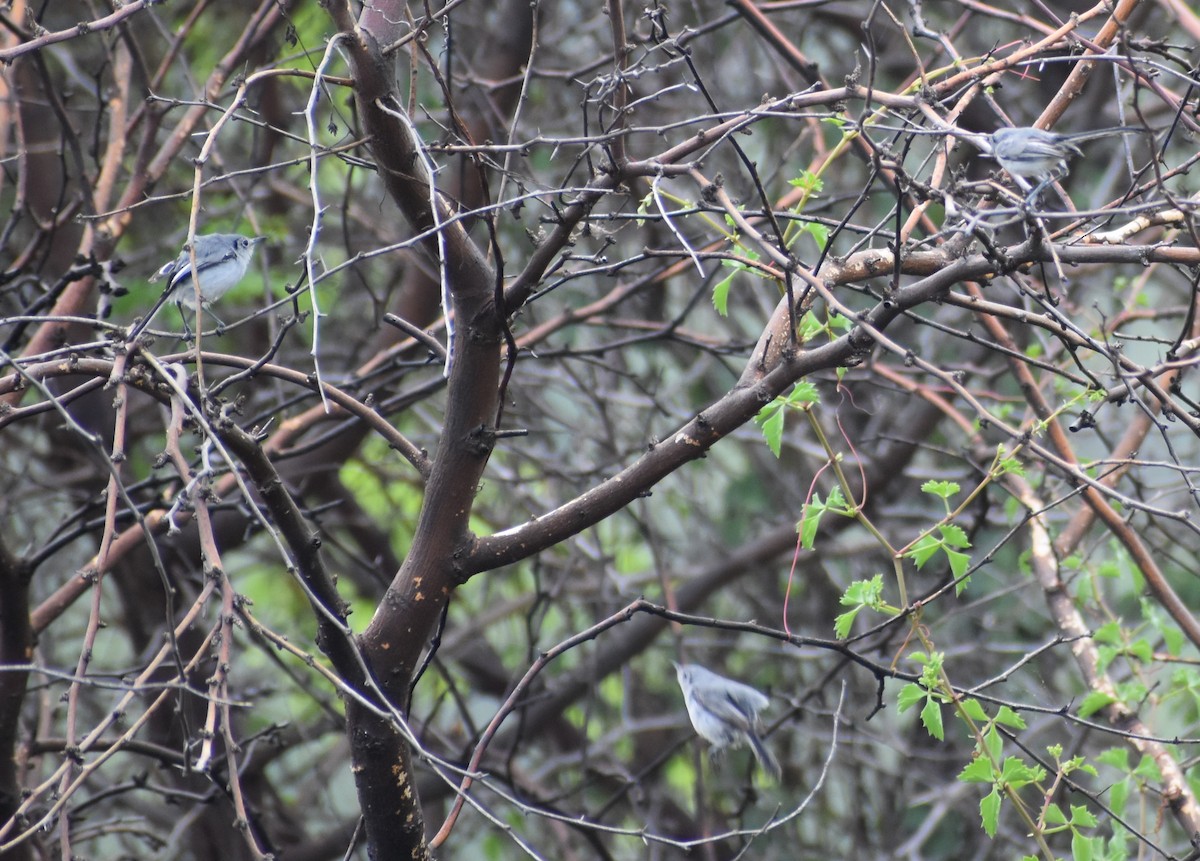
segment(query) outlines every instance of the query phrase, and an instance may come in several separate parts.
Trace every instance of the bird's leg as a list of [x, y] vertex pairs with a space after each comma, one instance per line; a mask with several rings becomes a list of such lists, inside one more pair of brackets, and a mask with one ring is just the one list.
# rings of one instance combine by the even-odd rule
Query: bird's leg
[[205, 302], [203, 307], [216, 323], [216, 330], [217, 334], [222, 334], [227, 326], [212, 310], [211, 304]]
[[183, 322], [184, 340], [190, 340], [192, 336], [186, 313], [182, 301], [176, 301], [175, 304]]

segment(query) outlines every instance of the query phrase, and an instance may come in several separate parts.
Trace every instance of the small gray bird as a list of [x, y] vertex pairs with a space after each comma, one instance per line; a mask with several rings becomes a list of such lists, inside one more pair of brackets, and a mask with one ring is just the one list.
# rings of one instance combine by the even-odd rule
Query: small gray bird
[[684, 694], [688, 714], [697, 733], [712, 745], [714, 755], [729, 746], [749, 745], [760, 765], [772, 778], [778, 779], [781, 772], [779, 763], [760, 738], [761, 726], [758, 714], [770, 704], [768, 698], [756, 689], [742, 683], [726, 678], [698, 665], [675, 663], [675, 667], [679, 684]]
[[[206, 306], [219, 299], [244, 277], [256, 247], [266, 237], [250, 237], [234, 234], [209, 234], [195, 237], [196, 280], [198, 284], [202, 303]], [[186, 247], [178, 257], [161, 267], [148, 281], [154, 282], [167, 277], [168, 284], [152, 308], [132, 330], [128, 339], [131, 340], [150, 323], [167, 300], [172, 298], [177, 305], [195, 309], [195, 288], [193, 284], [191, 255]], [[180, 313], [187, 327], [186, 317], [180, 307]]]
[[1077, 143], [1100, 138], [1133, 133], [1147, 133], [1141, 127], [1116, 127], [1071, 134], [1061, 134], [1031, 127], [999, 128], [988, 137], [992, 157], [1011, 175], [1039, 181], [1036, 191], [1067, 174], [1069, 158], [1083, 156]]

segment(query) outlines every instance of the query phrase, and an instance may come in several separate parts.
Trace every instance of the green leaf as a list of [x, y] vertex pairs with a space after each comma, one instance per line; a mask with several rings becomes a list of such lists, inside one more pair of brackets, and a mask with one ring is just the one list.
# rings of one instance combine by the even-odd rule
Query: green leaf
[[940, 741], [944, 740], [944, 729], [940, 704], [930, 697], [921, 711], [921, 719], [923, 724], [929, 733]]
[[854, 621], [862, 608], [860, 607], [838, 615], [835, 619], [835, 636], [839, 639], [845, 639], [849, 637], [853, 626]]
[[1121, 830], [1117, 830], [1109, 839], [1105, 848], [1104, 853], [1101, 857], [1106, 861], [1127, 861], [1129, 854], [1128, 843], [1130, 839], [1128, 832]]
[[871, 579], [854, 581], [839, 600], [841, 604], [846, 606], [859, 605], [878, 608], [882, 602], [883, 579], [881, 574], [876, 574]]
[[1071, 805], [1071, 824], [1077, 827], [1095, 827], [1099, 824], [1094, 814], [1083, 805]]
[[1114, 747], [1103, 751], [1095, 757], [1096, 761], [1102, 764], [1108, 765], [1123, 772], [1128, 773], [1130, 769], [1129, 764], [1129, 751], [1124, 748], [1118, 748]]
[[982, 738], [984, 749], [991, 761], [1000, 761], [1003, 751], [1003, 739], [994, 725], [988, 727]]
[[906, 555], [913, 559], [918, 569], [923, 568], [930, 558], [936, 554], [941, 547], [940, 542], [931, 535], [925, 535], [919, 539], [913, 545]]
[[928, 698], [928, 692], [915, 683], [908, 683], [901, 690], [897, 699], [899, 712], [903, 712], [920, 702]]
[[943, 541], [947, 546], [957, 548], [968, 548], [971, 546], [965, 531], [959, 526], [952, 524], [943, 524], [938, 528]]
[[[853, 608], [852, 610], [837, 617], [835, 621], [835, 631], [842, 632], [838, 635], [843, 638], [847, 636], [856, 614], [863, 609], [867, 609], [895, 614], [894, 608], [889, 608], [882, 599], [883, 580], [882, 575], [878, 574], [868, 580], [862, 580], [851, 583], [839, 600], [841, 605]], [[813, 506], [816, 514], [809, 514], [806, 507], [805, 529], [809, 517], [817, 517], [824, 508], [814, 501]], [[831, 491], [830, 504], [835, 503], [834, 496], [840, 498], [840, 494]]]
[[765, 441], [776, 458], [780, 458], [785, 418], [783, 407], [771, 408], [771, 404], [757, 415], [755, 420], [759, 425]]
[[638, 217], [635, 223], [639, 228], [645, 226], [645, 216], [652, 206], [654, 198], [654, 194], [652, 190], [646, 194], [641, 200], [636, 210]]
[[989, 719], [981, 704], [973, 698], [968, 698], [961, 701], [960, 706], [965, 716], [971, 720], [977, 722], [985, 722]]
[[985, 831], [990, 838], [994, 838], [997, 832], [998, 818], [1002, 801], [1002, 797], [997, 789], [993, 788], [991, 792], [980, 801], [980, 808], [981, 820]]
[[1001, 706], [997, 713], [995, 720], [999, 724], [1013, 728], [1020, 729], [1025, 729], [1027, 725], [1020, 715], [1015, 712], [1008, 706]]
[[789, 408], [799, 409], [818, 400], [819, 396], [815, 386], [811, 382], [804, 381], [796, 384], [786, 397], [779, 397], [762, 407], [755, 417], [754, 422], [760, 426], [767, 444], [776, 457], [780, 457], [782, 437], [786, 412]]
[[854, 324], [848, 317], [833, 311], [831, 311], [827, 320], [827, 327], [834, 333], [846, 333], [853, 329]]
[[1052, 803], [1046, 807], [1044, 816], [1046, 823], [1052, 826], [1065, 826], [1068, 821], [1066, 816], [1062, 811], [1058, 804]]
[[[945, 554], [952, 573], [955, 578], [961, 578], [970, 569], [970, 557], [967, 555], [958, 551], [947, 549]], [[956, 585], [956, 594], [960, 594], [963, 589], [969, 584], [969, 580], [964, 580]]]
[[820, 192], [823, 188], [823, 180], [816, 174], [807, 170], [803, 170], [799, 176], [788, 181], [791, 186], [803, 189], [811, 193]]
[[978, 756], [959, 773], [958, 780], [962, 782], [991, 783], [995, 782], [995, 772], [990, 760], [982, 756]]
[[1010, 457], [1006, 457], [998, 460], [995, 464], [992, 470], [993, 476], [998, 478], [1008, 474], [1011, 474], [1023, 477], [1025, 474], [1024, 466], [1018, 459]]
[[1094, 847], [1092, 838], [1083, 835], [1077, 832], [1073, 832], [1071, 846], [1074, 861], [1092, 861]]
[[811, 222], [805, 226], [804, 232], [810, 235], [820, 250], [824, 251], [828, 244], [829, 234], [829, 230], [826, 225], [815, 222]]
[[1136, 768], [1134, 769], [1133, 774], [1142, 779], [1151, 782], [1160, 782], [1162, 779], [1161, 773], [1153, 758], [1148, 755], [1143, 755]]
[[1132, 657], [1146, 664], [1152, 663], [1153, 659], [1153, 649], [1150, 643], [1144, 639], [1139, 638], [1128, 646], [1126, 653]]
[[944, 663], [944, 652], [934, 652], [928, 655], [915, 651], [910, 657], [915, 662], [922, 666], [920, 681], [921, 685], [935, 695], [941, 680], [940, 676]]
[[[801, 521], [797, 522], [797, 530], [801, 538], [802, 546], [806, 549], [813, 549], [818, 527], [823, 517], [831, 508], [830, 500], [823, 502], [819, 494], [814, 493], [812, 499], [803, 506]], [[847, 605], [861, 602], [843, 601]]]
[[817, 403], [820, 398], [819, 392], [814, 384], [806, 380], [795, 384], [792, 390], [788, 395], [785, 400], [788, 405], [795, 407]]
[[1100, 646], [1097, 650], [1098, 659], [1097, 664], [1097, 672], [1101, 673], [1105, 672], [1115, 658], [1121, 654], [1120, 648], [1109, 646]]
[[921, 490], [925, 493], [933, 495], [945, 500], [960, 492], [961, 488], [958, 483], [950, 481], [946, 481], [928, 480], [921, 486]]
[[1108, 806], [1116, 816], [1124, 816], [1127, 802], [1131, 789], [1130, 780], [1123, 780], [1115, 783], [1110, 787], [1108, 795]]
[[[848, 516], [853, 516], [853, 511], [847, 506], [845, 498], [840, 487], [835, 486], [830, 491], [827, 500], [827, 504], [830, 510]], [[880, 588], [882, 588], [882, 581], [880, 577]]]
[[813, 314], [809, 313], [804, 316], [800, 321], [798, 327], [798, 334], [801, 341], [807, 343], [826, 330], [827, 326]]
[[1006, 758], [1001, 769], [1000, 780], [1011, 787], [1019, 789], [1031, 783], [1035, 783], [1045, 778], [1046, 774], [1045, 770], [1039, 766], [1032, 766], [1018, 757], [1011, 756]]
[[802, 519], [798, 525], [798, 530], [801, 540], [801, 544], [804, 549], [812, 550], [815, 545], [815, 538], [824, 509], [812, 507], [806, 504], [804, 508]]
[[1136, 702], [1140, 702], [1148, 696], [1148, 691], [1145, 684], [1135, 679], [1128, 681], [1117, 684], [1117, 694], [1120, 700], [1127, 703]]
[[1158, 614], [1155, 614], [1156, 627], [1163, 639], [1167, 653], [1172, 656], [1179, 656], [1186, 642], [1185, 636], [1179, 628], [1171, 624], [1164, 624]]
[[716, 284], [713, 290], [712, 302], [715, 309], [722, 317], [728, 317], [728, 309], [727, 305], [729, 292], [735, 278], [738, 273], [733, 272]]
[[1116, 701], [1116, 698], [1109, 694], [1097, 691], [1094, 691], [1085, 696], [1078, 709], [1078, 716], [1086, 718]]

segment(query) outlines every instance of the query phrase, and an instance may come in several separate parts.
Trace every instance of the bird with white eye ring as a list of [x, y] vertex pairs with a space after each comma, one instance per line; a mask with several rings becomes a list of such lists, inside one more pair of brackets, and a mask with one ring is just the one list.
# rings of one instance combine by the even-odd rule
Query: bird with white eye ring
[[132, 329], [127, 340], [132, 340], [148, 326], [168, 299], [172, 299], [179, 307], [187, 331], [187, 321], [182, 305], [195, 310], [195, 292], [198, 283], [201, 302], [205, 307], [218, 300], [244, 277], [256, 247], [265, 237], [248, 237], [236, 234], [210, 234], [194, 237], [195, 275], [193, 279], [192, 254], [186, 247], [175, 259], [161, 267], [148, 281], [154, 282], [167, 277], [167, 286], [150, 310]]

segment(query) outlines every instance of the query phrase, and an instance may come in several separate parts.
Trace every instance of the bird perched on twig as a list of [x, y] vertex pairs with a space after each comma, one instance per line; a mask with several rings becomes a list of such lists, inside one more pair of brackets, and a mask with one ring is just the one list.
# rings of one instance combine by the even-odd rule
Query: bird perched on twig
[[756, 689], [742, 683], [726, 678], [698, 665], [675, 663], [678, 682], [683, 692], [688, 713], [696, 732], [713, 746], [714, 756], [726, 747], [748, 744], [760, 765], [772, 778], [778, 779], [781, 772], [778, 761], [762, 741], [759, 713], [769, 705], [769, 699]]
[[1025, 179], [1036, 179], [1038, 183], [1031, 196], [1050, 183], [1066, 175], [1069, 168], [1068, 159], [1084, 155], [1078, 143], [1110, 136], [1133, 133], [1147, 133], [1144, 129], [1137, 127], [1116, 127], [1071, 134], [1062, 134], [1031, 127], [1000, 128], [987, 137], [991, 156], [1011, 175]]
[[[205, 306], [219, 299], [243, 278], [256, 247], [265, 237], [250, 237], [234, 234], [208, 234], [194, 237], [195, 277], [193, 281], [192, 254], [186, 247], [175, 259], [161, 267], [148, 281], [154, 282], [166, 277], [169, 283], [148, 313], [133, 327], [127, 340], [132, 340], [150, 323], [167, 300], [172, 298], [176, 304], [195, 309], [195, 291], [198, 284], [201, 301]], [[186, 330], [187, 320], [180, 307]]]

